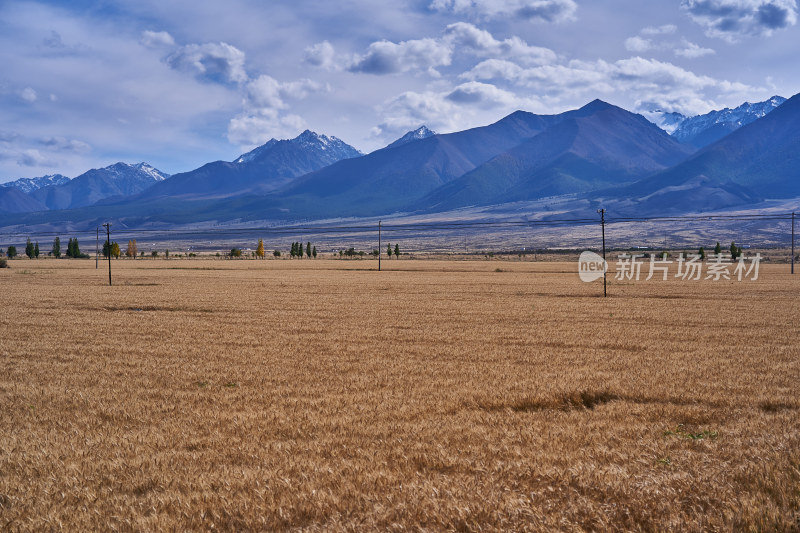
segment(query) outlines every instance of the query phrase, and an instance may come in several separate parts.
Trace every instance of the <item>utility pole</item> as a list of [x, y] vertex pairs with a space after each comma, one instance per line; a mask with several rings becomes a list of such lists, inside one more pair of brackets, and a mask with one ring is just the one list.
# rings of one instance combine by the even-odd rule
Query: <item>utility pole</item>
[[604, 219], [605, 209], [601, 209], [597, 211], [601, 216], [602, 240], [602, 249], [604, 264], [603, 280], [604, 284], [604, 297], [607, 297], [607, 287], [606, 276], [607, 266], [606, 257], [605, 234], [605, 221]]
[[791, 274], [794, 274], [795, 252], [795, 214], [796, 213], [792, 212], [792, 237], [791, 256], [792, 254], [791, 261]]
[[96, 229], [96, 269], [99, 269], [99, 226], [97, 226]]
[[107, 249], [108, 257], [109, 279], [109, 286], [113, 285], [112, 284], [111, 271], [111, 252], [110, 233], [110, 229], [111, 223], [106, 223], [102, 225], [107, 229]]
[[378, 228], [378, 237], [379, 241], [378, 252], [378, 271], [381, 271], [381, 257], [382, 253], [381, 234], [382, 221], [379, 221]]

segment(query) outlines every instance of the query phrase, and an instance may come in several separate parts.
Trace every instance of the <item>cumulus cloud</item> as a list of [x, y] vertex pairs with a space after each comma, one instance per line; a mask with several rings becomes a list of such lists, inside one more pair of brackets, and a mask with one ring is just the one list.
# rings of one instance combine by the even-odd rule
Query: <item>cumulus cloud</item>
[[174, 69], [191, 73], [201, 79], [223, 83], [242, 83], [247, 81], [248, 77], [245, 70], [245, 53], [229, 44], [221, 42], [219, 43], [189, 44], [181, 47], [166, 58], [166, 63]]
[[139, 42], [144, 46], [150, 48], [155, 48], [167, 46], [173, 46], [175, 43], [174, 39], [167, 31], [154, 31], [146, 30], [143, 31]]
[[441, 91], [428, 91], [422, 92], [408, 91], [386, 101], [379, 110], [382, 117], [381, 123], [372, 130], [374, 136], [390, 140], [425, 123], [435, 131], [446, 132], [485, 123], [479, 118], [485, 110], [490, 110], [489, 115], [523, 109], [543, 111], [544, 107], [535, 99], [520, 97], [513, 93], [491, 84], [472, 81]]
[[715, 50], [702, 47], [683, 38], [679, 40], [664, 38], [677, 32], [677, 27], [673, 25], [664, 25], [657, 27], [646, 27], [641, 30], [639, 35], [627, 38], [624, 43], [626, 50], [639, 54], [650, 51], [659, 51], [670, 50], [677, 56], [691, 59], [708, 55], [715, 54]]
[[533, 21], [544, 22], [561, 22], [574, 19], [577, 6], [574, 0], [433, 0], [429, 7], [436, 11], [470, 15], [482, 18], [522, 18]]
[[444, 32], [444, 40], [457, 49], [467, 49], [479, 56], [496, 56], [514, 59], [524, 64], [544, 64], [554, 62], [557, 58], [556, 53], [547, 48], [532, 46], [518, 37], [513, 36], [502, 41], [494, 38], [492, 34], [471, 24], [463, 22], [458, 22], [447, 26]]
[[312, 80], [305, 79], [289, 82], [281, 82], [268, 75], [262, 75], [246, 84], [242, 112], [231, 120], [228, 127], [228, 140], [243, 147], [252, 147], [262, 144], [271, 138], [282, 138], [291, 137], [306, 127], [305, 121], [297, 115], [285, 112], [289, 107], [288, 101], [306, 98], [309, 94], [328, 91], [328, 87]]
[[393, 43], [388, 41], [380, 41], [371, 44], [365, 54], [355, 57], [348, 69], [353, 72], [361, 72], [373, 74], [392, 74], [413, 71], [425, 71], [436, 77], [440, 77], [437, 68], [449, 66], [452, 62], [455, 53], [468, 54], [478, 57], [496, 57], [511, 58], [525, 65], [539, 65], [554, 62], [558, 56], [550, 49], [533, 46], [516, 36], [501, 40], [496, 39], [490, 32], [478, 28], [470, 23], [458, 22], [447, 26], [440, 38], [434, 39], [430, 38]]
[[299, 116], [292, 114], [282, 116], [275, 110], [268, 110], [256, 115], [243, 114], [233, 118], [230, 122], [228, 128], [228, 138], [231, 142], [247, 148], [259, 146], [271, 138], [291, 138], [307, 127], [305, 121]]
[[565, 64], [547, 65], [525, 68], [508, 61], [484, 61], [460, 77], [474, 81], [500, 79], [542, 96], [545, 100], [555, 102], [567, 100], [588, 99], [597, 97], [626, 95], [638, 101], [659, 102], [661, 108], [689, 114], [703, 113], [713, 108], [714, 100], [709, 95], [741, 96], [746, 97], [757, 92], [757, 88], [742, 84], [696, 74], [671, 63], [636, 56], [614, 62], [598, 61], [570, 61]]
[[312, 80], [304, 79], [292, 82], [280, 82], [268, 75], [262, 75], [246, 84], [246, 99], [245, 106], [251, 109], [269, 108], [274, 109], [283, 109], [287, 107], [285, 100], [289, 98], [302, 99], [312, 92], [319, 92], [325, 90], [325, 86]]
[[444, 97], [448, 100], [460, 104], [471, 104], [480, 106], [486, 108], [507, 107], [515, 105], [521, 101], [516, 95], [510, 92], [499, 88], [493, 85], [474, 81], [471, 81], [458, 86]]
[[364, 55], [357, 57], [349, 69], [354, 72], [360, 72], [372, 74], [389, 74], [405, 72], [412, 70], [426, 70], [430, 73], [436, 75], [436, 67], [450, 65], [452, 58], [452, 48], [445, 43], [439, 40], [427, 38], [426, 39], [412, 40], [395, 43], [388, 41], [379, 41], [371, 44]]
[[83, 141], [61, 137], [48, 137], [40, 140], [42, 145], [47, 147], [52, 150], [76, 153], [87, 153], [91, 150], [91, 146]]
[[796, 24], [797, 18], [797, 5], [796, 0], [682, 0], [681, 6], [691, 19], [705, 28], [706, 35], [723, 39], [729, 42], [734, 42], [746, 36], [770, 36], [775, 30], [784, 29]]
[[49, 167], [54, 166], [54, 162], [50, 159], [42, 154], [36, 149], [26, 149], [19, 156], [17, 163], [22, 166], [33, 167]]
[[328, 41], [324, 41], [305, 48], [304, 59], [307, 64], [329, 70], [333, 70], [337, 65], [334, 47], [328, 42]]
[[684, 41], [683, 46], [675, 49], [674, 52], [677, 56], [688, 58], [696, 58], [708, 55], [713, 55], [716, 53], [713, 49], [701, 47], [694, 43], [688, 41]]
[[475, 80], [481, 79], [486, 80], [514, 80], [519, 78], [524, 69], [517, 64], [507, 60], [497, 59], [489, 59], [481, 62], [474, 67], [470, 71], [460, 74], [460, 78]]
[[18, 92], [20, 97], [20, 98], [26, 102], [31, 103], [36, 102], [38, 98], [36, 91], [32, 87], [27, 87]]
[[639, 52], [639, 53], [647, 51], [653, 48], [653, 43], [650, 39], [646, 39], [638, 36], [627, 38], [624, 44], [626, 49], [627, 50], [633, 52]]

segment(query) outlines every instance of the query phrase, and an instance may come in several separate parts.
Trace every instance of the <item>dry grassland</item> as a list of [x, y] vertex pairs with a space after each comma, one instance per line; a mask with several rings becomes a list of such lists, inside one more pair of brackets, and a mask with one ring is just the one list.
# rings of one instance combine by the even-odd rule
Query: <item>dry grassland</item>
[[796, 531], [800, 526], [800, 351], [798, 347], [800, 276], [790, 277], [787, 265], [762, 266], [758, 282], [611, 282], [609, 299], [597, 298], [603, 286], [579, 282], [575, 263], [384, 261], [389, 270], [377, 273], [374, 261], [116, 261], [114, 287], [105, 286], [107, 272], [89, 261], [13, 260], [10, 269], [0, 270], [0, 496], [0, 530], [498, 530], [697, 530]]

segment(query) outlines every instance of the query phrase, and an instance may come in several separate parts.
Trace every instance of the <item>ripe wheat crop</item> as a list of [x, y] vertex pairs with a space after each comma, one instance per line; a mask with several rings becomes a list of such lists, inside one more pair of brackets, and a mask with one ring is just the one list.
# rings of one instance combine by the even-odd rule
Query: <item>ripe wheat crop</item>
[[797, 530], [800, 526], [800, 373], [798, 280], [785, 265], [763, 265], [759, 281], [610, 281], [610, 298], [602, 299], [602, 284], [579, 282], [575, 263], [386, 261], [380, 273], [374, 261], [114, 261], [115, 286], [107, 287], [107, 272], [88, 261], [17, 260], [0, 273], [4, 301], [0, 321], [0, 530], [463, 530], [682, 530]]

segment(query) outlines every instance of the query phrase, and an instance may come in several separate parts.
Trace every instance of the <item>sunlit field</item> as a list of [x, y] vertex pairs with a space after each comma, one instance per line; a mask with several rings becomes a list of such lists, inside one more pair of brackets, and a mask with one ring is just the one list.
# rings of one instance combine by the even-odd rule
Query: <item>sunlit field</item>
[[791, 277], [788, 265], [761, 265], [758, 281], [643, 281], [609, 281], [609, 298], [602, 298], [602, 282], [581, 283], [575, 262], [384, 260], [382, 273], [374, 260], [114, 260], [114, 286], [109, 287], [106, 267], [87, 260], [17, 260], [0, 272], [3, 303], [0, 326], [0, 530], [442, 530], [681, 530], [797, 531], [800, 527], [800, 274]]

